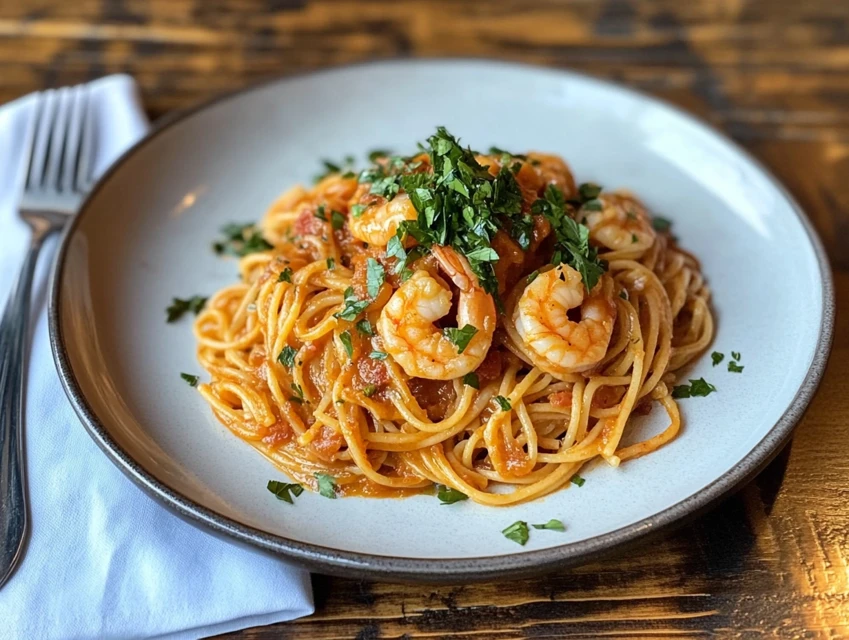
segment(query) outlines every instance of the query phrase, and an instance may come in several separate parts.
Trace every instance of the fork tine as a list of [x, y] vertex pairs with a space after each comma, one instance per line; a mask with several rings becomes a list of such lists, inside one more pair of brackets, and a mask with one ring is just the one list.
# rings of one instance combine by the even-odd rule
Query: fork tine
[[67, 88], [61, 88], [58, 94], [56, 113], [50, 133], [50, 137], [47, 154], [47, 161], [44, 188], [51, 191], [58, 191], [60, 187], [60, 182], [64, 152], [71, 107], [73, 103], [73, 92]]
[[45, 106], [45, 94], [39, 91], [35, 96], [33, 108], [33, 112], [30, 118], [24, 145], [25, 153], [23, 160], [24, 171], [23, 176], [22, 188], [24, 188], [28, 183], [32, 158], [34, 154], [34, 150], [36, 138], [39, 127], [40, 118]]
[[64, 154], [61, 190], [66, 193], [72, 192], [76, 178], [81, 140], [84, 132], [87, 108], [88, 104], [86, 87], [82, 85], [74, 88], [73, 93], [73, 101], [70, 116]]
[[82, 122], [82, 130], [80, 147], [76, 169], [75, 187], [77, 191], [82, 192], [87, 191], [93, 179], [96, 131], [93, 124], [94, 115], [90, 100], [87, 100], [84, 115]]
[[43, 100], [43, 105], [37, 116], [36, 127], [30, 162], [28, 176], [24, 186], [28, 190], [34, 190], [39, 188], [42, 183], [48, 147], [50, 132], [57, 104], [57, 97], [54, 89], [45, 93]]

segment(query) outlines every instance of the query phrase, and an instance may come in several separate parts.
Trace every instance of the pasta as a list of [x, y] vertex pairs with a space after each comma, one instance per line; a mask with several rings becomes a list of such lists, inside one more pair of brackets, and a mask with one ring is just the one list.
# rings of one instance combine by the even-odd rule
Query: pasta
[[[584, 464], [599, 457], [612, 465], [652, 452], [677, 436], [682, 422], [671, 391], [678, 370], [705, 350], [714, 333], [708, 290], [696, 258], [679, 247], [662, 218], [653, 218], [635, 196], [575, 182], [567, 165], [558, 157], [544, 154], [474, 153], [440, 127], [420, 153], [407, 157], [383, 155], [361, 174], [333, 172], [310, 189], [295, 187], [276, 200], [256, 230], [238, 228], [231, 234], [239, 248], [241, 281], [214, 294], [194, 324], [199, 360], [212, 379], [198, 387], [219, 420], [297, 482], [316, 491], [330, 479], [333, 495], [404, 496], [442, 485], [485, 505], [501, 506], [535, 499], [567, 485]], [[632, 417], [656, 408], [668, 414], [668, 425], [661, 433], [636, 444], [621, 444]]]

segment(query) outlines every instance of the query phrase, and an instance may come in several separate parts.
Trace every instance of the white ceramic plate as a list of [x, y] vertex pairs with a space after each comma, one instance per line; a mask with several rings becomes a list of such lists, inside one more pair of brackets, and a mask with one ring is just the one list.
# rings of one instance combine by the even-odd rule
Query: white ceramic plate
[[[700, 510], [754, 474], [777, 452], [808, 404], [823, 371], [831, 340], [833, 304], [830, 276], [821, 246], [801, 210], [764, 168], [722, 136], [671, 106], [609, 83], [561, 71], [482, 61], [407, 61], [340, 68], [274, 82], [220, 99], [168, 121], [126, 154], [100, 182], [65, 235], [55, 274], [51, 311], [54, 354], [68, 394], [92, 437], [128, 476], [183, 515], [239, 539], [280, 552], [328, 572], [414, 579], [470, 579], [532, 572], [555, 565], [584, 561]], [[701, 357], [690, 373], [716, 384], [717, 394], [681, 401], [685, 427], [677, 439], [657, 452], [614, 469], [600, 464], [585, 472], [586, 483], [519, 507], [489, 508], [469, 502], [442, 507], [435, 497], [419, 496], [403, 500], [327, 499], [306, 492], [293, 506], [277, 501], [265, 488], [268, 479], [285, 479], [270, 463], [220, 425], [198, 393], [179, 379], [179, 372], [199, 372], [189, 320], [167, 326], [163, 313], [171, 298], [210, 293], [236, 280], [236, 263], [217, 258], [209, 247], [223, 223], [260, 218], [278, 193], [297, 182], [309, 182], [321, 160], [381, 147], [406, 152], [442, 123], [473, 147], [549, 151], [566, 157], [578, 180], [634, 190], [655, 212], [673, 220], [682, 244], [700, 258], [712, 288], [718, 323], [714, 349], [742, 353], [743, 374], [733, 374]], [[499, 531], [514, 521], [544, 522], [561, 518], [567, 532], [535, 531], [524, 548], [503, 537]], [[643, 435], [662, 425], [663, 412], [655, 411], [641, 427]]]

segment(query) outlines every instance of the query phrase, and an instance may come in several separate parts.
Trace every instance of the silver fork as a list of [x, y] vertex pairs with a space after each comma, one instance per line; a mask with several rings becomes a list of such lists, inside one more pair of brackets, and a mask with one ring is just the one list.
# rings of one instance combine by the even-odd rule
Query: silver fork
[[23, 452], [23, 432], [27, 350], [32, 281], [39, 251], [48, 235], [62, 228], [66, 220], [77, 211], [83, 196], [90, 187], [93, 167], [94, 140], [88, 89], [83, 86], [43, 92], [37, 97], [28, 135], [28, 151], [25, 158], [26, 176], [18, 207], [21, 218], [28, 223], [32, 232], [29, 249], [0, 321], [0, 588], [5, 583], [22, 556], [28, 524]]

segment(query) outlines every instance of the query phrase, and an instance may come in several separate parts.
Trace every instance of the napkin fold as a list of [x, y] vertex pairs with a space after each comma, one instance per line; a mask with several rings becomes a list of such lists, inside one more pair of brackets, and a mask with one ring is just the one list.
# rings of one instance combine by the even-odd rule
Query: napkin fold
[[[51, 356], [45, 307], [48, 273], [57, 241], [54, 237], [43, 249], [34, 284], [33, 335], [29, 364], [25, 435], [25, 451], [30, 511], [30, 534], [24, 558], [0, 594], [0, 637], [28, 639], [81, 638], [197, 638], [296, 618], [314, 612], [309, 574], [261, 551], [231, 545], [182, 521], [139, 490], [101, 453], [77, 419], [61, 387]], [[28, 96], [0, 108], [0, 309], [5, 304], [28, 244], [29, 230], [17, 217], [16, 202], [26, 129], [35, 97]], [[97, 132], [97, 172], [102, 172], [119, 154], [144, 135], [148, 127], [133, 79], [119, 74], [90, 83]]]

